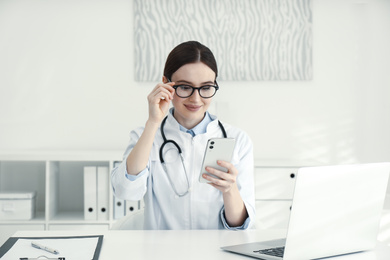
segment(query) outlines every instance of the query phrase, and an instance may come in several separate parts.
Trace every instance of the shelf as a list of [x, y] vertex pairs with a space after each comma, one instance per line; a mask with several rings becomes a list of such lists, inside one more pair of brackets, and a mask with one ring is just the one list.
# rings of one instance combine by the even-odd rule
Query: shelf
[[81, 222], [79, 221], [84, 221], [84, 212], [70, 211], [64, 211], [60, 212], [56, 212], [58, 213], [49, 220], [52, 222], [57, 222], [72, 221]]
[[40, 211], [39, 211], [35, 213], [35, 217], [33, 219], [29, 220], [0, 220], [0, 224], [44, 224], [45, 222], [45, 213]]
[[[36, 210], [35, 217], [31, 220], [0, 220], [0, 242], [18, 230], [26, 230], [30, 229], [35, 230], [80, 229], [98, 229], [107, 230], [116, 220], [113, 219], [113, 199], [109, 199], [107, 207], [108, 211], [108, 217], [103, 220], [84, 220], [84, 167], [91, 166], [98, 167], [100, 166], [107, 167], [110, 173], [115, 161], [121, 161], [123, 152], [113, 151], [95, 152], [97, 151], [69, 151], [61, 152], [57, 151], [37, 152], [0, 152], [0, 192], [37, 192], [35, 200], [35, 206]], [[113, 197], [110, 181], [107, 185], [109, 198]]]
[[43, 212], [43, 217], [45, 211], [46, 189], [45, 190], [46, 176], [45, 161], [0, 161], [0, 192], [36, 192], [35, 202], [36, 212]]
[[83, 219], [84, 209], [84, 167], [89, 166], [104, 166], [110, 168], [110, 163], [107, 161], [49, 161], [48, 169], [50, 181], [48, 189], [49, 189], [50, 199], [48, 207], [50, 208], [49, 215], [49, 219], [54, 219], [58, 216], [63, 216], [68, 217], [64, 212], [69, 212], [69, 216], [74, 216], [75, 220]]

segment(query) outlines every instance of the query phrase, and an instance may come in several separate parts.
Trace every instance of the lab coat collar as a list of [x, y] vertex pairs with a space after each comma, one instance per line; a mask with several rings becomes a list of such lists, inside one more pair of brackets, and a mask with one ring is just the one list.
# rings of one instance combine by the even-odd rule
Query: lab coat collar
[[[173, 130], [181, 131], [180, 129], [180, 125], [177, 121], [172, 114], [172, 113], [174, 109], [172, 106], [169, 111], [167, 121], [167, 125], [169, 125], [169, 128]], [[215, 129], [215, 128], [219, 128], [217, 117], [214, 115], [210, 114], [210, 116], [212, 120], [208, 125], [206, 129], [207, 129], [206, 134], [211, 131]]]

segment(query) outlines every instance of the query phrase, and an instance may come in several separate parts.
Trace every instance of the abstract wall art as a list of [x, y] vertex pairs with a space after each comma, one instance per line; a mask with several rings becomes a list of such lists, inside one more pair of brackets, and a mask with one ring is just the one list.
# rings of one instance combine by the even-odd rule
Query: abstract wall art
[[219, 70], [219, 80], [239, 81], [284, 80], [312, 80], [312, 12], [310, 0], [134, 0], [134, 43], [135, 81], [160, 81], [161, 79], [166, 58], [172, 48], [182, 42], [190, 40], [197, 40], [210, 48], [216, 57]]

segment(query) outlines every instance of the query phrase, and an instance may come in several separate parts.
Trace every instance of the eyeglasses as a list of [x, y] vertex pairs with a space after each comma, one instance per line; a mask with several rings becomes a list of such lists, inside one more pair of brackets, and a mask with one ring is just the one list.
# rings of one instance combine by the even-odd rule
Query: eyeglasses
[[183, 85], [174, 85], [173, 87], [175, 90], [176, 95], [182, 98], [187, 98], [191, 96], [194, 92], [196, 90], [198, 90], [199, 95], [203, 98], [210, 98], [214, 96], [219, 88], [219, 87], [216, 81], [214, 85], [207, 85], [196, 88], [189, 85], [181, 84]]

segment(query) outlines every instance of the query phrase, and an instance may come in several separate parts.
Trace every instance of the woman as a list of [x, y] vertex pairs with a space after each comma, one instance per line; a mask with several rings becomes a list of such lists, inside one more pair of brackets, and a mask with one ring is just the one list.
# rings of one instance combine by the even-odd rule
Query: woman
[[[191, 41], [180, 44], [172, 50], [166, 61], [162, 83], [158, 84], [148, 96], [149, 116], [144, 127], [131, 131], [130, 142], [124, 154], [124, 160], [112, 173], [112, 182], [114, 193], [119, 198], [129, 200], [139, 200], [144, 198], [145, 206], [144, 229], [246, 229], [254, 223], [255, 214], [253, 172], [253, 153], [252, 142], [244, 132], [227, 124], [219, 124], [215, 116], [209, 114], [207, 110], [218, 88], [216, 81], [218, 74], [215, 58], [208, 48], [198, 42]], [[208, 139], [215, 137], [224, 137], [223, 132], [225, 130], [228, 137], [237, 139], [232, 162], [218, 161], [219, 165], [229, 170], [227, 173], [206, 166], [206, 171], [220, 178], [216, 178], [205, 174], [202, 175], [209, 183], [199, 183], [199, 177], [203, 156]], [[178, 147], [182, 150], [183, 160], [178, 155]], [[169, 110], [170, 102], [174, 107]], [[162, 149], [164, 140], [168, 140]], [[174, 144], [171, 140], [175, 141], [179, 147]]]

